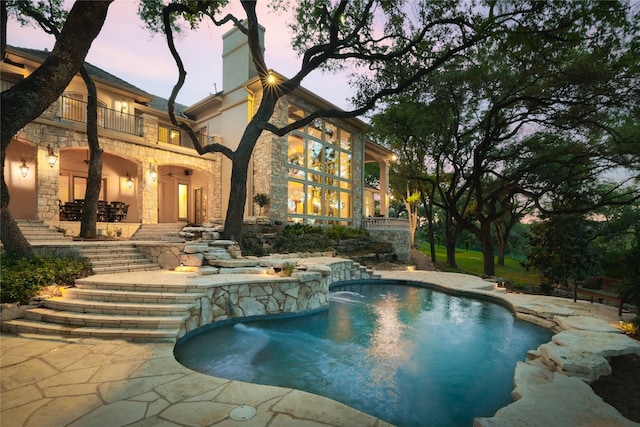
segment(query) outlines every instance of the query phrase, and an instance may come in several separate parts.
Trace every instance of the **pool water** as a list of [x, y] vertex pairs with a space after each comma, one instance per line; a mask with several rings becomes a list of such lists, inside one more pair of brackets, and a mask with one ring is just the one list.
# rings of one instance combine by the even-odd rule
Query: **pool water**
[[176, 360], [193, 370], [228, 379], [293, 388], [325, 396], [399, 426], [472, 426], [474, 417], [486, 417], [512, 402], [511, 393], [516, 362], [525, 360], [527, 352], [550, 340], [551, 331], [517, 319], [506, 307], [491, 302], [454, 296], [423, 287], [358, 282], [336, 288], [331, 292], [329, 310], [307, 316], [246, 322], [209, 329], [179, 342], [175, 350]]

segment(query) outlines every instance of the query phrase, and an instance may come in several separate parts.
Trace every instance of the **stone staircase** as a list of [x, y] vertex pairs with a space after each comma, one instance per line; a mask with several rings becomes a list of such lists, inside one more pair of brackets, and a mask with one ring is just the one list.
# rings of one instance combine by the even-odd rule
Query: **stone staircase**
[[18, 226], [25, 237], [30, 243], [47, 242], [68, 242], [73, 241], [73, 237], [65, 237], [64, 234], [53, 229], [42, 221], [36, 220], [15, 220]]
[[144, 241], [183, 241], [179, 234], [186, 225], [186, 223], [160, 223], [156, 224], [141, 224], [137, 231], [131, 236], [131, 240]]
[[42, 301], [41, 306], [27, 309], [22, 318], [3, 322], [3, 330], [18, 333], [32, 333], [56, 335], [67, 337], [82, 338], [89, 337], [151, 342], [175, 342], [191, 308], [195, 306], [197, 298], [201, 296], [196, 288], [189, 289], [186, 285], [172, 285], [153, 283], [112, 283], [96, 276], [76, 280], [76, 288], [65, 289], [63, 297], [56, 297]]
[[142, 271], [159, 270], [160, 266], [151, 261], [136, 247], [134, 243], [120, 242], [98, 242], [94, 243], [85, 243], [77, 245], [77, 250], [81, 258], [85, 259], [91, 264], [94, 274], [110, 274]]

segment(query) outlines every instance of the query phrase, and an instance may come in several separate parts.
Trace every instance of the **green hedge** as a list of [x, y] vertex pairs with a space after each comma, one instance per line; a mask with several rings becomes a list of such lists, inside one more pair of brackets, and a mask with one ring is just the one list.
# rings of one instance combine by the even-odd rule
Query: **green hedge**
[[90, 264], [71, 258], [63, 258], [51, 256], [38, 256], [27, 258], [10, 253], [0, 253], [0, 263], [2, 271], [0, 283], [0, 299], [3, 303], [8, 302], [17, 302], [26, 303], [32, 298], [38, 295], [44, 287], [55, 284], [62, 285], [73, 285], [76, 278], [87, 276], [91, 271]]

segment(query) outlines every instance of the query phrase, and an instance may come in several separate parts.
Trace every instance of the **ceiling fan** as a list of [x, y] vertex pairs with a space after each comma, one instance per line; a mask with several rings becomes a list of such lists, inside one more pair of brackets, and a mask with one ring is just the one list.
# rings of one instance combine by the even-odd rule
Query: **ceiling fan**
[[171, 166], [169, 166], [169, 172], [165, 174], [165, 176], [172, 177], [176, 176], [175, 175], [172, 171]]

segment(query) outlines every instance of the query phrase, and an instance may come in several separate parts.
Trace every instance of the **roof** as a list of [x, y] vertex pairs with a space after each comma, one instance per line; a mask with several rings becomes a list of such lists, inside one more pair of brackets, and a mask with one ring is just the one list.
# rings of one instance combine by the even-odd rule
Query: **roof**
[[[85, 66], [90, 76], [94, 79], [138, 95], [151, 100], [145, 103], [151, 108], [168, 113], [168, 100], [164, 98], [151, 94], [92, 64], [85, 62]], [[8, 45], [6, 50], [12, 53], [28, 57], [39, 62], [43, 62], [47, 59], [51, 52], [47, 50], [41, 50], [17, 47]], [[175, 110], [176, 114], [187, 118], [187, 116], [184, 112], [187, 108], [187, 106], [175, 102]]]

